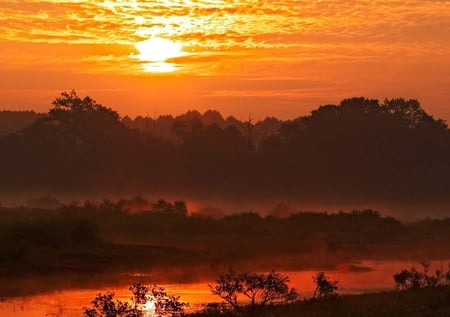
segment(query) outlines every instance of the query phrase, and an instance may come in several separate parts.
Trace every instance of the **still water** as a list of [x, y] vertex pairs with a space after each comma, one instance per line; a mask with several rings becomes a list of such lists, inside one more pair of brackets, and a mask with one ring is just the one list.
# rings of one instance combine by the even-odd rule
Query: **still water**
[[[81, 317], [83, 313], [83, 307], [90, 307], [90, 301], [100, 292], [113, 291], [118, 299], [125, 300], [130, 299], [131, 295], [128, 289], [129, 285], [108, 287], [101, 287], [85, 289], [74, 289], [58, 291], [37, 295], [14, 298], [5, 298], [0, 301], [0, 317]], [[394, 286], [393, 275], [404, 269], [408, 269], [413, 266], [421, 270], [420, 264], [415, 262], [401, 261], [365, 261], [361, 262], [340, 265], [334, 270], [325, 272], [328, 277], [339, 282], [338, 292], [342, 294], [370, 292], [375, 291], [392, 290]], [[188, 311], [194, 311], [202, 308], [205, 303], [219, 301], [217, 297], [211, 294], [208, 285], [214, 283], [214, 280], [209, 282], [174, 284], [163, 284], [168, 294], [180, 296], [180, 300], [189, 303]], [[301, 298], [311, 297], [314, 289], [312, 278], [318, 271], [313, 269], [308, 271], [289, 271], [280, 273], [290, 276], [290, 286], [297, 288]], [[450, 260], [431, 262], [431, 273], [435, 269], [446, 269]]]

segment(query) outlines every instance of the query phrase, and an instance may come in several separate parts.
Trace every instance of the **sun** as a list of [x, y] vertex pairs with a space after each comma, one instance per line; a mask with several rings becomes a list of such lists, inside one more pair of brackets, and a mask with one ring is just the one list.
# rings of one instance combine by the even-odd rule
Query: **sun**
[[139, 42], [135, 44], [136, 49], [140, 52], [139, 59], [143, 61], [152, 62], [164, 62], [171, 58], [180, 57], [186, 54], [182, 51], [182, 46], [180, 43], [174, 42], [170, 40], [162, 38], [151, 38], [151, 39]]
[[176, 64], [167, 62], [166, 61], [174, 58], [188, 55], [189, 54], [183, 51], [182, 43], [172, 41], [168, 39], [157, 37], [153, 37], [147, 40], [135, 43], [135, 48], [139, 51], [140, 55], [132, 55], [132, 57], [137, 59], [142, 62], [141, 66], [145, 72], [154, 73], [166, 73], [175, 71], [180, 68]]

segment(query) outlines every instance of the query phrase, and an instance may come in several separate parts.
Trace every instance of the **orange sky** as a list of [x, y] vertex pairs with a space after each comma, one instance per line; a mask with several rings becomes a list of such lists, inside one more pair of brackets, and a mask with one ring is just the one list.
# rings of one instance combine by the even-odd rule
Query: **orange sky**
[[[125, 115], [143, 115], [178, 114], [189, 109], [205, 110], [216, 109], [227, 115], [262, 118], [268, 115], [289, 118], [307, 114], [320, 104], [337, 103], [343, 98], [361, 96], [380, 99], [396, 97], [417, 98], [429, 114], [450, 121], [450, 0], [389, 0], [383, 1], [369, 0], [300, 0], [296, 1], [176, 0], [131, 1], [93, 0], [0, 0], [0, 109], [48, 111], [51, 102], [61, 91], [75, 89], [82, 96], [87, 95]], [[149, 44], [139, 51], [136, 44], [152, 38], [158, 40]]]

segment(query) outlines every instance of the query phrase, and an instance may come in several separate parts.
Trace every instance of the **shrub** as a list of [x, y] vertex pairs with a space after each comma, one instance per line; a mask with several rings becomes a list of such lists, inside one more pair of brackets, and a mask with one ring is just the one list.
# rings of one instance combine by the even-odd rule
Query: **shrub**
[[338, 286], [337, 287], [338, 282], [336, 281], [330, 281], [328, 277], [326, 276], [324, 272], [320, 272], [313, 276], [313, 280], [316, 286], [313, 296], [313, 298], [325, 298], [338, 296], [337, 292]]
[[145, 311], [151, 311], [153, 317], [177, 317], [182, 315], [187, 304], [179, 301], [179, 296], [168, 295], [164, 288], [154, 285], [151, 289], [144, 285], [138, 283], [133, 285], [129, 288], [133, 295], [131, 299], [132, 305], [127, 302], [123, 302], [119, 300], [114, 300], [115, 293], [109, 292], [104, 294], [100, 293], [96, 296], [92, 302], [92, 308], [84, 308], [84, 317], [143, 317]]
[[263, 306], [269, 304], [276, 304], [292, 302], [298, 298], [298, 294], [294, 288], [288, 288], [289, 278], [273, 271], [268, 274], [246, 273], [238, 274], [231, 271], [228, 273], [220, 276], [215, 286], [210, 286], [212, 293], [223, 299], [231, 308], [239, 310], [240, 306], [238, 299], [239, 296], [243, 296], [250, 300], [250, 307]]
[[396, 288], [405, 290], [408, 289], [417, 289], [429, 287], [436, 287], [446, 285], [450, 285], [450, 266], [448, 272], [444, 274], [443, 270], [436, 270], [434, 275], [429, 275], [429, 263], [422, 261], [421, 264], [423, 268], [423, 272], [419, 272], [414, 266], [409, 270], [404, 269], [398, 273], [393, 276], [396, 286]]

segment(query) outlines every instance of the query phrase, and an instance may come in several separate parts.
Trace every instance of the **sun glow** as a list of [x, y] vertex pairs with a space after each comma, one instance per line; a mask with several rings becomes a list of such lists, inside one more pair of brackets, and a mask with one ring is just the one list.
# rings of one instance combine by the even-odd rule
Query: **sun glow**
[[172, 63], [165, 62], [170, 59], [187, 55], [185, 52], [183, 52], [181, 43], [171, 41], [171, 40], [156, 37], [151, 39], [139, 42], [135, 44], [136, 49], [138, 50], [140, 54], [136, 56], [140, 61], [145, 62], [142, 66], [145, 71], [150, 72], [155, 72], [159, 73], [166, 72], [171, 72], [177, 69], [176, 65]]
[[171, 63], [161, 62], [149, 62], [151, 63], [146, 63], [142, 64], [142, 68], [147, 72], [152, 73], [165, 73], [174, 72], [178, 68], [175, 64]]
[[145, 317], [153, 317], [155, 314], [156, 310], [156, 306], [154, 301], [153, 300], [149, 300], [145, 303], [144, 307], [145, 313]]
[[152, 38], [145, 41], [139, 42], [135, 44], [136, 47], [140, 53], [140, 59], [153, 62], [163, 62], [171, 58], [178, 57], [184, 55], [182, 51], [182, 46], [180, 43], [176, 43], [166, 39], [160, 38]]

